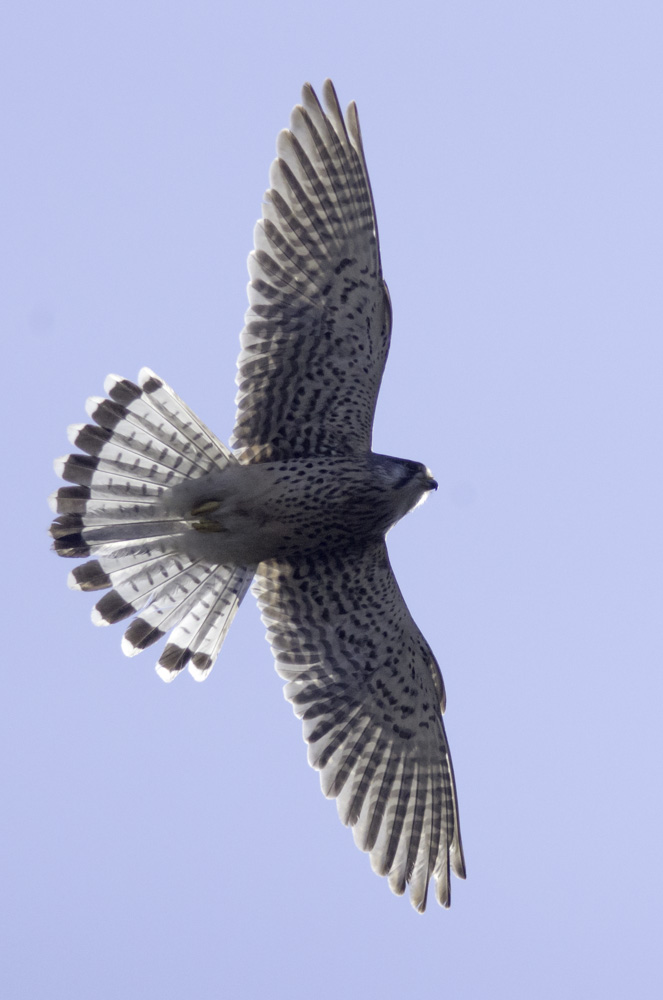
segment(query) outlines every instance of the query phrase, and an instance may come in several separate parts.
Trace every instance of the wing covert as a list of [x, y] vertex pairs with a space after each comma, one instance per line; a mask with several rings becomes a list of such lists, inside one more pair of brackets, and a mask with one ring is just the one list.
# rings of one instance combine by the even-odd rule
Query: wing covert
[[242, 335], [237, 377], [237, 416], [231, 444], [243, 462], [362, 452], [370, 449], [374, 409], [389, 346], [391, 315], [388, 293], [382, 277], [376, 221], [355, 104], [351, 104], [344, 119], [330, 80], [324, 83], [325, 114], [310, 84], [303, 87], [302, 103], [293, 110], [290, 129], [280, 133], [261, 220], [255, 225], [255, 248], [249, 257], [249, 306]]
[[450, 905], [449, 869], [465, 878], [453, 769], [441, 714], [445, 705], [442, 678], [432, 652], [409, 613], [390, 566], [384, 542], [350, 554], [323, 553], [311, 561], [261, 563], [253, 586], [280, 674], [287, 682], [284, 692], [303, 724], [310, 765], [321, 771], [321, 786], [326, 797], [335, 797], [342, 822], [353, 827], [356, 845], [369, 852], [375, 872], [388, 876], [391, 889], [401, 895], [409, 882], [411, 901], [420, 912], [425, 909], [429, 878], [435, 878], [437, 900], [444, 906]]

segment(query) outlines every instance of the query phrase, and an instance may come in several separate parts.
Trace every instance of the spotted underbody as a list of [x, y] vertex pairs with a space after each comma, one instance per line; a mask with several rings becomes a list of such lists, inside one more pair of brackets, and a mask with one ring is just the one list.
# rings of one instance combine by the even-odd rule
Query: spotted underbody
[[254, 565], [271, 558], [293, 558], [323, 550], [339, 551], [381, 539], [393, 524], [421, 501], [436, 484], [427, 469], [419, 463], [370, 454], [362, 457], [311, 458], [245, 466], [231, 464], [200, 479], [186, 481], [165, 492], [162, 502], [164, 517], [181, 517], [191, 528], [182, 538], [188, 552], [224, 563], [230, 561], [243, 565]]

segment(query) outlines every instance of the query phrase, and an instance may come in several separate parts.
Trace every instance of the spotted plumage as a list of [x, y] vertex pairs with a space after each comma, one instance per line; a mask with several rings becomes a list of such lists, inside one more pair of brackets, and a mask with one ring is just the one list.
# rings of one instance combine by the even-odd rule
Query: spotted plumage
[[382, 275], [374, 210], [355, 106], [351, 104], [344, 120], [331, 82], [324, 84], [325, 112], [308, 84], [288, 130], [281, 133], [249, 264], [249, 304], [238, 363], [237, 417], [229, 451], [158, 376], [143, 368], [136, 383], [111, 375], [105, 382], [106, 397], [87, 400], [90, 422], [69, 428], [75, 452], [56, 462], [56, 472], [69, 483], [51, 497], [56, 516], [51, 531], [58, 555], [87, 559], [69, 574], [73, 589], [106, 591], [93, 609], [93, 621], [100, 626], [130, 619], [121, 647], [130, 656], [167, 637], [156, 670], [168, 681], [186, 666], [197, 680], [208, 675], [236, 611], [252, 581], [287, 698], [302, 721], [311, 765], [320, 771], [323, 794], [336, 798], [340, 817], [396, 894], [409, 887], [413, 905], [423, 912], [431, 877], [439, 903], [449, 906], [449, 872], [465, 877], [452, 765], [442, 719], [445, 692], [436, 660], [408, 611], [389, 564], [384, 535], [437, 485], [422, 464], [371, 452], [373, 414], [389, 345], [392, 312]]

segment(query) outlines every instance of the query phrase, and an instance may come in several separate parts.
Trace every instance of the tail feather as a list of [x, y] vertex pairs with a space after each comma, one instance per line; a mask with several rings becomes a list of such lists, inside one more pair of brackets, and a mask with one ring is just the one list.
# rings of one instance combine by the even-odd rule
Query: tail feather
[[[55, 514], [70, 513], [81, 514], [86, 513], [89, 517], [93, 512], [100, 514], [109, 507], [108, 501], [120, 499], [129, 494], [127, 489], [121, 495], [117, 489], [108, 489], [101, 484], [94, 489], [94, 495], [88, 486], [76, 486], [62, 487], [49, 497], [49, 504]], [[131, 497], [132, 503], [136, 505], [143, 504], [147, 507], [153, 508], [154, 502], [162, 495], [163, 489], [154, 487], [151, 491], [143, 490]]]
[[[209, 673], [238, 607], [251, 582], [253, 572], [245, 568], [213, 567], [201, 562], [191, 565], [180, 573], [177, 592], [166, 591], [163, 586], [125, 632], [122, 647], [126, 655], [133, 656], [158, 640], [171, 629], [173, 630], [157, 665], [157, 671], [164, 680], [171, 680], [188, 662], [189, 670], [196, 679], [201, 680]], [[122, 596], [122, 591], [117, 588], [115, 592]]]
[[130, 575], [132, 569], [136, 570], [148, 560], [167, 559], [176, 554], [170, 538], [158, 538], [148, 544], [137, 542], [131, 545], [124, 542], [111, 543], [97, 548], [96, 553], [98, 558], [77, 567], [72, 571], [70, 585], [71, 589], [92, 589], [78, 585], [83, 571], [90, 572], [87, 568], [95, 565], [101, 565], [98, 559], [101, 555], [105, 572], [110, 580], [109, 587], [123, 579], [122, 575], [125, 571]]
[[176, 433], [180, 441], [185, 440], [207, 456], [212, 466], [222, 467], [234, 459], [231, 452], [198, 418], [172, 389], [148, 368], [142, 368], [139, 374], [140, 396], [136, 396], [128, 403], [127, 396], [136, 392], [133, 384], [116, 376], [108, 376], [104, 385], [106, 392], [117, 402], [124, 403], [135, 416], [145, 420], [149, 428], [155, 425], [148, 411], [153, 411]]
[[[187, 478], [183, 470], [176, 471], [152, 459], [130, 454], [125, 448], [123, 452], [116, 447], [109, 447], [105, 454], [72, 454], [56, 460], [54, 467], [57, 474], [66, 481], [75, 483], [83, 486], [102, 485], [116, 493], [126, 491], [130, 493], [139, 492], [143, 484], [156, 488], [168, 487]], [[72, 444], [77, 447], [90, 447], [90, 435], [86, 434], [80, 443], [77, 434], [73, 434]], [[75, 425], [75, 429], [86, 428], [94, 432], [99, 429], [86, 425]]]
[[168, 573], [168, 579], [155, 579], [153, 572], [145, 572], [115, 585], [114, 589], [123, 599], [130, 602], [136, 611], [142, 611], [141, 618], [136, 620], [144, 622], [143, 626], [136, 625], [136, 635], [141, 635], [140, 642], [134, 642], [131, 636], [125, 634], [123, 649], [127, 655], [133, 655], [146, 646], [141, 632], [144, 626], [157, 629], [163, 634], [178, 625], [196, 602], [200, 590], [218, 567], [202, 562], [197, 562], [179, 557], [169, 560], [169, 566], [165, 566], [165, 560], [161, 560], [158, 567], [159, 575]]
[[110, 590], [96, 604], [91, 615], [95, 625], [113, 624], [141, 613], [127, 628], [121, 647], [127, 655], [135, 655], [173, 630], [156, 668], [161, 677], [169, 681], [186, 665], [197, 680], [207, 676], [254, 573], [254, 567], [222, 565], [203, 558], [193, 510], [172, 512], [167, 506], [172, 487], [215, 473], [237, 460], [163, 381], [148, 369], [141, 370], [137, 384], [113, 375], [104, 384], [109, 398], [91, 397], [85, 406], [94, 423], [72, 425], [69, 438], [80, 451], [55, 461], [56, 473], [73, 485], [61, 487], [49, 500], [57, 516], [50, 527], [55, 549], [62, 557], [94, 557], [71, 571], [68, 585], [80, 591]]
[[[149, 601], [157, 600], [162, 594], [171, 602], [182, 592], [186, 595], [188, 591], [181, 582], [181, 578], [191, 572], [192, 561], [173, 550], [169, 551], [159, 546], [160, 551], [154, 553], [146, 548], [144, 557], [137, 556], [133, 563], [120, 568], [115, 568], [115, 562], [111, 557], [93, 561], [77, 568], [76, 583], [80, 580], [82, 570], [96, 563], [109, 581], [108, 585], [113, 587], [123, 599], [133, 604], [137, 611]], [[86, 589], [76, 586], [71, 589]]]
[[[115, 427], [87, 424], [73, 424], [67, 429], [71, 444], [87, 454], [106, 462], [117, 463], [119, 469], [130, 473], [135, 469], [137, 478], [148, 478], [153, 464], [160, 466], [168, 484], [188, 478], [196, 478], [216, 467], [201, 452], [194, 450], [188, 441], [181, 442], [181, 452], [179, 448], [180, 442], [176, 441], [174, 447], [153, 436], [147, 431], [133, 425], [129, 421], [118, 420]], [[100, 415], [108, 425], [110, 420], [105, 412]]]
[[54, 494], [54, 505], [57, 513], [85, 514], [87, 523], [102, 526], [106, 524], [113, 524], [120, 520], [131, 518], [138, 520], [149, 520], [154, 518], [155, 510], [155, 498], [150, 498], [137, 500], [131, 497], [131, 503], [110, 503], [104, 498], [91, 498], [86, 501], [81, 498], [62, 497], [58, 494]]
[[[232, 569], [223, 566], [223, 572], [217, 574], [218, 586], [211, 587], [208, 580], [186, 615], [172, 632], [159, 664], [161, 676], [169, 680], [172, 676], [171, 658], [179, 653], [180, 670], [184, 665], [183, 658], [188, 651], [190, 656], [189, 671], [195, 679], [202, 680], [207, 676], [219, 651], [236, 612], [250, 584], [253, 574], [243, 569]], [[164, 677], [164, 671], [170, 672], [168, 677]]]
[[[51, 533], [55, 539], [60, 539], [73, 534], [82, 535], [88, 546], [88, 552], [96, 550], [108, 543], [123, 541], [135, 541], [139, 539], [158, 539], [169, 535], [180, 536], [187, 523], [180, 519], [156, 520], [146, 519], [142, 521], [128, 520], [119, 520], [126, 515], [120, 514], [118, 520], [98, 525], [92, 520], [88, 526], [85, 515], [63, 515], [52, 522]], [[133, 517], [133, 513], [125, 516]]]

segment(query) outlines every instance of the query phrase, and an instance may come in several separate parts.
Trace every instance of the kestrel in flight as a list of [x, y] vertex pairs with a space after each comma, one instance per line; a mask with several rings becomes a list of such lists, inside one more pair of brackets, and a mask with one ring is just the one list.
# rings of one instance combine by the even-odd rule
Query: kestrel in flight
[[320, 771], [323, 794], [336, 799], [341, 821], [353, 828], [355, 841], [396, 894], [409, 886], [412, 904], [423, 912], [431, 877], [439, 903], [450, 905], [450, 870], [465, 878], [453, 769], [443, 722], [444, 686], [435, 657], [410, 615], [390, 567], [385, 540], [386, 531], [438, 486], [424, 465], [371, 452], [373, 413], [390, 342], [391, 308], [382, 273], [374, 208], [354, 102], [344, 117], [330, 80], [323, 88], [325, 110], [308, 84], [292, 114], [290, 129], [281, 132], [249, 264], [249, 303], [238, 362], [237, 418], [229, 450], [158, 376], [143, 368], [136, 383], [112, 375], [105, 380], [106, 397], [87, 400], [90, 423], [69, 428], [75, 452], [56, 462], [57, 473], [69, 483], [52, 496], [54, 548], [61, 557], [89, 558], [70, 573], [70, 587], [84, 591], [110, 588], [92, 610], [96, 625], [132, 618], [121, 646], [131, 656], [169, 634], [156, 671], [170, 681], [186, 666], [199, 681], [208, 675], [239, 604], [252, 582], [286, 694], [302, 723], [310, 764]]

